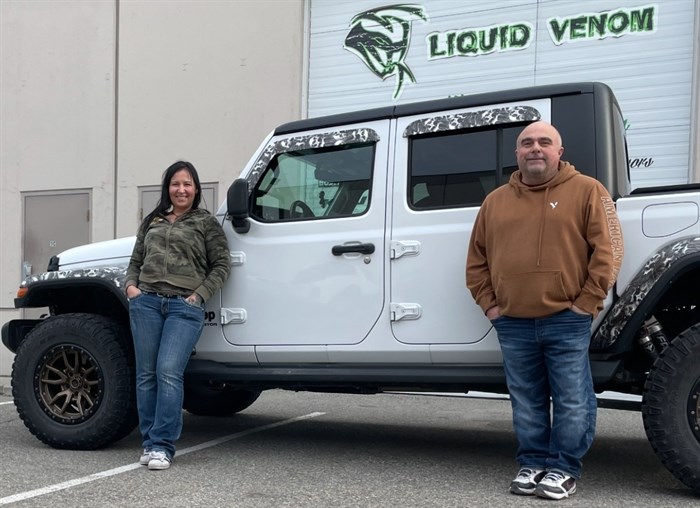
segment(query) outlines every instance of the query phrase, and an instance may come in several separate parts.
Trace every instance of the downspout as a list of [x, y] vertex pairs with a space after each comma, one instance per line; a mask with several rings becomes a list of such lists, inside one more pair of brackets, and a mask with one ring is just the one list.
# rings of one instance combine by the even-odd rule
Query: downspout
[[689, 166], [688, 175], [690, 184], [700, 182], [700, 74], [700, 6], [697, 2], [694, 7], [695, 8], [694, 25], [694, 33], [696, 42], [694, 46], [693, 63], [691, 82], [692, 83], [691, 98], [691, 114], [690, 135]]
[[300, 109], [301, 119], [306, 119], [308, 116], [308, 104], [309, 78], [310, 42], [310, 20], [311, 0], [303, 0], [303, 33], [302, 60], [301, 107]]
[[114, 126], [113, 149], [113, 238], [117, 238], [117, 219], [118, 215], [117, 211], [118, 201], [118, 146], [119, 112], [119, 54], [120, 42], [119, 38], [120, 30], [120, 0], [115, 0], [115, 29], [114, 72]]

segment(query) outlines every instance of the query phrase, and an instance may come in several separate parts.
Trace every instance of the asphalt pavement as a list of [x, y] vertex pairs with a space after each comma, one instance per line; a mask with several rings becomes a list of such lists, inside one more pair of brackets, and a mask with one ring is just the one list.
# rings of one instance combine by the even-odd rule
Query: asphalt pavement
[[[516, 445], [511, 426], [508, 400], [412, 394], [354, 395], [298, 393], [275, 390], [267, 392], [247, 410], [231, 418], [203, 418], [185, 413], [185, 427], [172, 468], [166, 471], [150, 471], [136, 463], [141, 450], [136, 432], [106, 449], [94, 451], [55, 450], [44, 445], [25, 429], [8, 396], [0, 396], [0, 504], [24, 507], [44, 506], [263, 507], [470, 507], [546, 506], [557, 502], [508, 494], [508, 485], [517, 468], [513, 456]], [[700, 507], [700, 498], [682, 485], [664, 468], [647, 441], [639, 412], [600, 409], [597, 438], [584, 464], [584, 475], [574, 496], [559, 503], [568, 507]]]

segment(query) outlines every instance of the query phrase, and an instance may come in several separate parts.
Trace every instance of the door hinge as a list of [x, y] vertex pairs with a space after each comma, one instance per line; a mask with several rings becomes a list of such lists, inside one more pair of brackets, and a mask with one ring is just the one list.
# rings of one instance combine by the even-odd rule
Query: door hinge
[[412, 255], [414, 256], [420, 254], [421, 243], [418, 241], [391, 241], [391, 249], [390, 259], [397, 259], [405, 255]]
[[422, 314], [422, 308], [420, 304], [414, 303], [391, 303], [390, 307], [391, 317], [391, 321], [408, 320], [415, 320], [420, 318]]
[[241, 324], [246, 322], [247, 318], [247, 311], [242, 308], [221, 308], [221, 325], [234, 324]]

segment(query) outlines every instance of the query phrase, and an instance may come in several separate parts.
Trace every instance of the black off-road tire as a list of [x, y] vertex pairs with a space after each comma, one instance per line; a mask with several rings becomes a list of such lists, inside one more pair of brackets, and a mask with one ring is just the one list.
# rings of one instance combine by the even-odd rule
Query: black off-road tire
[[642, 412], [646, 434], [654, 450], [669, 471], [684, 484], [700, 494], [700, 324], [696, 324], [678, 335], [655, 362], [645, 384], [645, 389], [642, 401]]
[[102, 316], [87, 314], [67, 314], [48, 318], [33, 329], [19, 347], [13, 364], [12, 387], [14, 402], [20, 417], [30, 432], [43, 442], [55, 448], [82, 450], [97, 449], [111, 444], [128, 435], [137, 424], [134, 363], [128, 332], [114, 321]]
[[257, 400], [261, 393], [260, 391], [241, 390], [224, 384], [218, 384], [203, 382], [185, 382], [183, 408], [190, 413], [199, 416], [225, 417], [233, 415], [247, 408]]

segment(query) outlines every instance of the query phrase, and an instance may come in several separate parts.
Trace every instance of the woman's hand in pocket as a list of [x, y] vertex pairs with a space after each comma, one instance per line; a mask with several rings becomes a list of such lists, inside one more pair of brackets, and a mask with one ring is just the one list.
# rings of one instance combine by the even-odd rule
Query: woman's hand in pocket
[[129, 285], [126, 289], [126, 295], [128, 300], [131, 300], [137, 297], [141, 294], [141, 291], [137, 286], [133, 285]]
[[186, 298], [186, 301], [192, 305], [198, 306], [202, 304], [202, 298], [196, 293], [192, 294]]

